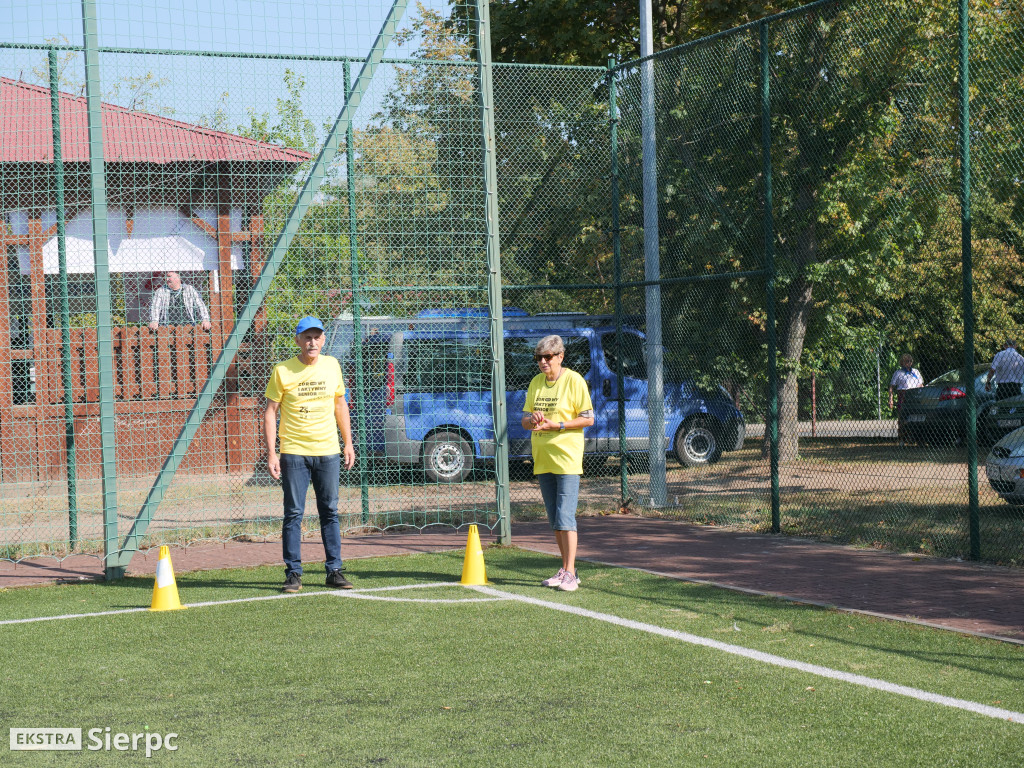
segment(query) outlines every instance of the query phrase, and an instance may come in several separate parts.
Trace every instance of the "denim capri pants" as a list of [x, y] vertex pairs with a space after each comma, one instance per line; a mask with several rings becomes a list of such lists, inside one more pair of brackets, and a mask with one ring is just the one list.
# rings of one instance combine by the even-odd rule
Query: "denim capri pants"
[[549, 522], [554, 531], [577, 531], [576, 516], [580, 484], [580, 475], [568, 474], [541, 473], [537, 475]]

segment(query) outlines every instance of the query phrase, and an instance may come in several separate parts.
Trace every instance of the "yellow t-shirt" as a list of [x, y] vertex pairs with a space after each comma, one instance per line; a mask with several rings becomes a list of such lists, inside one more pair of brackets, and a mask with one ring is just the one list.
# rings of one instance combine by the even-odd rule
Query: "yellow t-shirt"
[[[588, 387], [582, 376], [575, 371], [564, 369], [556, 382], [548, 382], [541, 372], [532, 379], [528, 389], [523, 413], [542, 411], [550, 421], [563, 422], [576, 418], [581, 412], [593, 409]], [[584, 433], [582, 428], [559, 431], [532, 431], [531, 436], [534, 473], [583, 474]]]
[[298, 356], [275, 365], [265, 392], [267, 399], [280, 403], [280, 423], [279, 427], [280, 451], [283, 455], [324, 456], [341, 453], [335, 411], [335, 399], [346, 394], [340, 365], [335, 357], [320, 355], [313, 365], [305, 365]]

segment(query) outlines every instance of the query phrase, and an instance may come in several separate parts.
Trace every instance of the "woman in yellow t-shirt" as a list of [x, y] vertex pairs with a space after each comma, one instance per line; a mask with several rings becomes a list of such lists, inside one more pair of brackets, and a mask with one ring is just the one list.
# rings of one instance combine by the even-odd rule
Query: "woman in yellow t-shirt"
[[575, 568], [577, 541], [576, 514], [584, 449], [583, 429], [594, 424], [593, 407], [586, 382], [579, 373], [562, 367], [565, 348], [561, 336], [551, 335], [540, 340], [535, 349], [535, 357], [541, 372], [532, 379], [527, 392], [522, 426], [531, 432], [534, 473], [538, 479], [549, 521], [554, 532], [562, 559], [562, 566], [556, 575], [542, 582], [544, 586], [555, 587], [563, 591], [575, 591], [580, 583]]

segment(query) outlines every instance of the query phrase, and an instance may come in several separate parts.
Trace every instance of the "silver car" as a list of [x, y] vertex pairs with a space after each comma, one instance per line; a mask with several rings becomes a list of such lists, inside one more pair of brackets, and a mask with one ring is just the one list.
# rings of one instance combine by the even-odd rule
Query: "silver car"
[[986, 460], [986, 471], [989, 483], [999, 496], [1009, 503], [1015, 505], [1024, 505], [1024, 427], [1014, 430], [1000, 439], [991, 449]]

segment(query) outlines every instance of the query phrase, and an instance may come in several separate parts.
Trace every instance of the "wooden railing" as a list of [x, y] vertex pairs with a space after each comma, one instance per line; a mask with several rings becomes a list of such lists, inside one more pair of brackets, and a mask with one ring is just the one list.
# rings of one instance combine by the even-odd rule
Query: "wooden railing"
[[[216, 323], [210, 332], [191, 326], [149, 328], [145, 326], [119, 327], [112, 330], [115, 415], [118, 438], [117, 471], [133, 475], [155, 471], [161, 467], [222, 349], [224, 336]], [[36, 337], [32, 350], [8, 350], [7, 360], [30, 360], [35, 369], [36, 391], [34, 401], [12, 404], [9, 376], [5, 396], [0, 398], [0, 481], [7, 483], [61, 478], [67, 461], [65, 440], [66, 420], [62, 379], [62, 330], [47, 329]], [[260, 396], [267, 377], [261, 369], [255, 377], [248, 347], [243, 345], [226, 375], [217, 397], [182, 465], [182, 472], [251, 472], [263, 447], [260, 437], [262, 400]], [[103, 465], [98, 438], [100, 401], [97, 330], [89, 328], [70, 331], [70, 359], [77, 473], [83, 478], [99, 478]]]
[[[211, 333], [195, 326], [162, 326], [155, 330], [140, 326], [112, 328], [114, 398], [119, 401], [178, 400], [195, 398], [200, 392], [221, 349], [222, 335], [215, 330]], [[97, 331], [92, 328], [71, 330], [70, 335], [70, 359], [73, 403], [91, 403], [100, 401]], [[62, 368], [62, 338], [60, 329], [47, 329], [45, 336], [45, 357], [35, 359], [36, 377], [36, 404], [51, 405], [63, 403]]]

